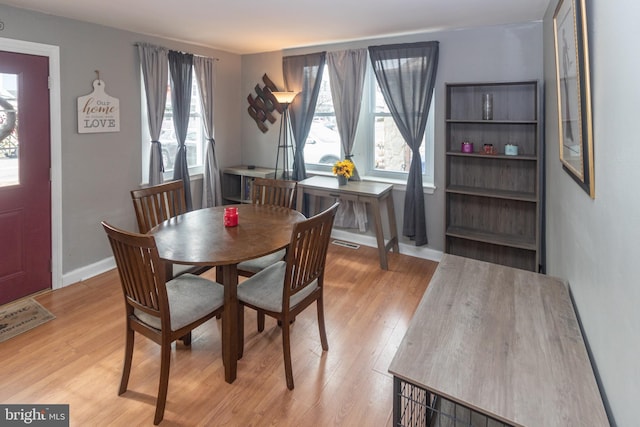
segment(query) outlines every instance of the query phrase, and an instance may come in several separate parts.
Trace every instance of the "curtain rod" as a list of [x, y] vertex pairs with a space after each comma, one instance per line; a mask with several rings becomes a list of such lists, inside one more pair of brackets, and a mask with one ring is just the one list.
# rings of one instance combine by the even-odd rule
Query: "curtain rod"
[[[150, 46], [160, 47], [165, 49], [183, 53], [188, 54], [199, 57], [208, 58], [216, 61], [220, 61], [220, 59], [216, 57], [211, 57], [203, 55], [195, 54], [194, 54], [190, 52], [179, 51], [174, 49], [170, 49], [163, 46], [159, 46], [147, 43], [144, 43], [149, 45]], [[137, 47], [141, 45], [142, 44], [137, 42], [133, 44], [133, 45]]]

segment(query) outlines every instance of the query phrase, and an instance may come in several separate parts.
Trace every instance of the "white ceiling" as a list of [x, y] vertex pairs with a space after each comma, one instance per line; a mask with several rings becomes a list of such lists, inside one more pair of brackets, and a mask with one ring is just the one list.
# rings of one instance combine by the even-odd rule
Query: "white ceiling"
[[429, 31], [535, 21], [542, 19], [550, 0], [327, 0], [313, 2], [309, 0], [180, 0], [0, 0], [0, 3], [145, 34], [188, 42], [239, 54], [266, 52], [290, 48]]

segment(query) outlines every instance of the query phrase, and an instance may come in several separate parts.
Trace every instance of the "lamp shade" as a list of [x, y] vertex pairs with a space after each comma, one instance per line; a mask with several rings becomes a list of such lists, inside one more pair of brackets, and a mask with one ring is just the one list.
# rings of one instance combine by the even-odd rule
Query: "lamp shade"
[[298, 93], [299, 92], [289, 91], [283, 91], [281, 92], [272, 92], [279, 104], [290, 104]]

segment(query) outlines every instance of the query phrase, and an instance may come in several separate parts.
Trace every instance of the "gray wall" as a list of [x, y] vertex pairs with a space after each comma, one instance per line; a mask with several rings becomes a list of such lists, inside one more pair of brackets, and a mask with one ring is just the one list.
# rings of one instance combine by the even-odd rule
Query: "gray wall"
[[640, 281], [638, 271], [640, 232], [640, 199], [637, 186], [640, 181], [640, 145], [637, 140], [637, 126], [640, 109], [638, 105], [640, 60], [637, 54], [637, 41], [640, 35], [637, 23], [640, 18], [640, 3], [631, 1], [590, 0], [588, 4], [588, 34], [590, 46], [595, 168], [595, 200], [583, 192], [561, 167], [559, 160], [558, 124], [552, 16], [557, 2], [552, 2], [547, 11], [544, 24], [544, 71], [546, 84], [547, 198], [547, 222], [548, 273], [568, 280], [616, 423], [621, 426], [638, 426], [637, 406], [640, 399]]
[[[0, 32], [0, 37], [60, 46], [61, 71], [62, 187], [62, 273], [66, 274], [112, 256], [99, 221], [105, 220], [131, 230], [136, 229], [129, 191], [141, 184], [141, 126], [148, 126], [141, 122], [141, 88], [139, 62], [134, 42], [148, 42], [201, 55], [221, 58], [217, 63], [216, 120], [216, 137], [220, 162], [227, 165], [240, 162], [241, 154], [238, 142], [240, 138], [240, 56], [197, 46], [145, 36], [138, 34], [0, 5], [0, 18], [4, 23], [4, 30]], [[92, 83], [96, 76], [94, 70], [99, 70], [107, 93], [120, 100], [120, 133], [77, 134], [76, 98], [92, 92]]]
[[[471, 82], [525, 80], [543, 80], [542, 55], [542, 22], [522, 24], [430, 33], [411, 36], [369, 40], [351, 43], [310, 47], [286, 51], [284, 55], [367, 47], [372, 45], [431, 40], [438, 40], [440, 44], [439, 65], [435, 93], [435, 177], [436, 191], [432, 194], [425, 195], [425, 205], [429, 245], [425, 247], [434, 251], [444, 251], [444, 187], [445, 183], [444, 166], [444, 152], [445, 82]], [[242, 113], [242, 158], [245, 163], [271, 167], [275, 164], [275, 148], [277, 144], [278, 132], [277, 121], [264, 135], [246, 113], [246, 103]], [[242, 89], [244, 95], [255, 94], [254, 88], [259, 82], [262, 87], [261, 77], [266, 72], [279, 88], [283, 88], [281, 61], [284, 52], [274, 52], [252, 55], [245, 55], [242, 59]], [[395, 209], [398, 219], [398, 229], [402, 231], [402, 216], [405, 192], [397, 188], [394, 192]], [[408, 238], [401, 237], [401, 242], [412, 245]]]

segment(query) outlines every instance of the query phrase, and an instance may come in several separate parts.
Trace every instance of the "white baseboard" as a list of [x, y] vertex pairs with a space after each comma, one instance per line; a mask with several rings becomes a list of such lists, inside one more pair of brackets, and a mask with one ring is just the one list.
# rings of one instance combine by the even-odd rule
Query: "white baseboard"
[[[332, 237], [338, 239], [360, 244], [365, 246], [377, 248], [377, 242], [375, 236], [351, 232], [344, 230], [334, 228], [331, 233]], [[399, 243], [399, 249], [401, 254], [407, 255], [439, 262], [441, 260], [443, 253], [433, 249], [416, 246], [404, 243]]]
[[100, 261], [64, 274], [61, 288], [90, 278], [110, 270], [116, 267], [114, 257], [110, 257]]

